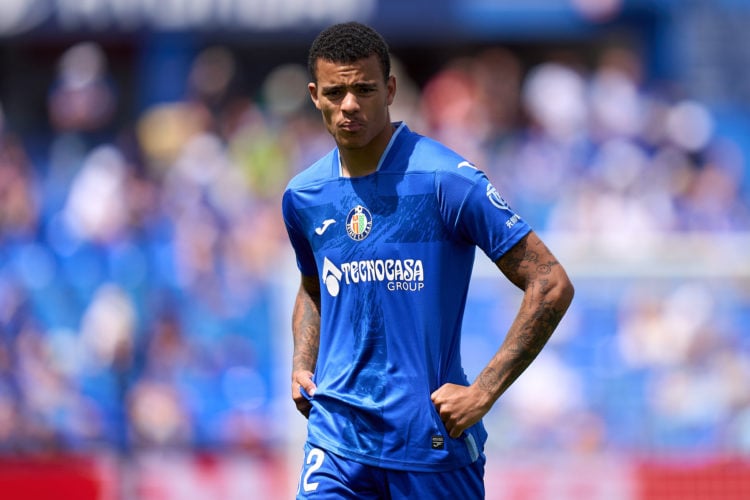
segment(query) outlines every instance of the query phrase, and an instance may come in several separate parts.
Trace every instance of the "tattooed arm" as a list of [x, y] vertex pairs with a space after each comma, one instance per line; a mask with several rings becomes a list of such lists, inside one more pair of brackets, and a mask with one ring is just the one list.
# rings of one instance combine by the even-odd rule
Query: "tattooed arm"
[[312, 277], [302, 276], [292, 315], [293, 349], [292, 372], [292, 397], [298, 410], [307, 418], [311, 408], [311, 404], [302, 394], [300, 388], [304, 389], [311, 397], [314, 393], [315, 387], [312, 378], [318, 354], [320, 331], [320, 287], [318, 277]]
[[537, 356], [559, 323], [571, 302], [574, 294], [573, 286], [563, 268], [535, 233], [531, 232], [495, 263], [509, 280], [524, 291], [522, 303], [502, 345], [471, 386], [467, 387], [446, 383], [432, 394], [432, 399], [451, 437], [456, 438], [467, 428], [479, 421], [490, 409], [497, 400]]

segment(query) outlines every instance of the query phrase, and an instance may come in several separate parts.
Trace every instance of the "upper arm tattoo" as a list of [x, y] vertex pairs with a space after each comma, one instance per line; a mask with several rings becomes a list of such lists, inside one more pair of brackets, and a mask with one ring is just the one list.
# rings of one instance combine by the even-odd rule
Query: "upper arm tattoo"
[[553, 268], [560, 263], [552, 257], [549, 251], [541, 240], [536, 237], [529, 237], [534, 233], [529, 233], [496, 262], [497, 265], [508, 279], [520, 288], [525, 289], [533, 281], [547, 282], [547, 277], [552, 273]]

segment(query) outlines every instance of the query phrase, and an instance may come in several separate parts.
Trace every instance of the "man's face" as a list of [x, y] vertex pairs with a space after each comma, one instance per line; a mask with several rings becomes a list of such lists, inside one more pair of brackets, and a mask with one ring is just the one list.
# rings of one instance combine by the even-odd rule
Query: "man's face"
[[340, 148], [347, 149], [365, 148], [378, 138], [383, 136], [390, 125], [388, 106], [392, 104], [395, 93], [395, 79], [392, 75], [385, 81], [378, 57], [374, 55], [352, 63], [336, 63], [322, 59], [317, 60], [317, 83], [311, 82], [308, 86], [311, 97], [316, 107], [321, 111], [326, 126]]

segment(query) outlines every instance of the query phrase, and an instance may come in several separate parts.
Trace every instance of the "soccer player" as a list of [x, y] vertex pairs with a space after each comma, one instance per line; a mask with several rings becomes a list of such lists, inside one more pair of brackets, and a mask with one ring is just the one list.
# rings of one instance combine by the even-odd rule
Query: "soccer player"
[[[310, 95], [337, 147], [290, 181], [283, 197], [283, 217], [302, 277], [292, 317], [293, 340], [292, 397], [298, 410], [308, 418], [305, 452], [297, 496], [303, 498], [362, 499], [366, 498], [475, 499], [484, 498], [485, 431], [481, 419], [510, 385], [536, 357], [567, 310], [574, 290], [562, 266], [527, 223], [509, 207], [484, 173], [471, 162], [437, 142], [411, 131], [405, 123], [392, 123], [388, 112], [396, 91], [396, 79], [390, 73], [389, 49], [381, 36], [368, 26], [351, 22], [331, 26], [318, 34], [309, 51]], [[461, 325], [476, 250], [478, 246], [523, 293], [523, 302], [502, 344], [472, 384], [467, 379], [460, 360]]]

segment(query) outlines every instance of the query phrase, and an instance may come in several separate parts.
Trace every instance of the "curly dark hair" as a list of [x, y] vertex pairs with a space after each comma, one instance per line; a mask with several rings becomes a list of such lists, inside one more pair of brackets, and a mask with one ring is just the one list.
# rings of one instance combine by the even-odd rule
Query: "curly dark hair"
[[313, 81], [317, 83], [317, 60], [322, 59], [337, 63], [350, 63], [367, 58], [373, 55], [377, 55], [386, 81], [390, 74], [391, 65], [388, 45], [380, 34], [372, 28], [359, 22], [347, 22], [333, 25], [320, 32], [311, 45], [308, 57], [308, 70]]

